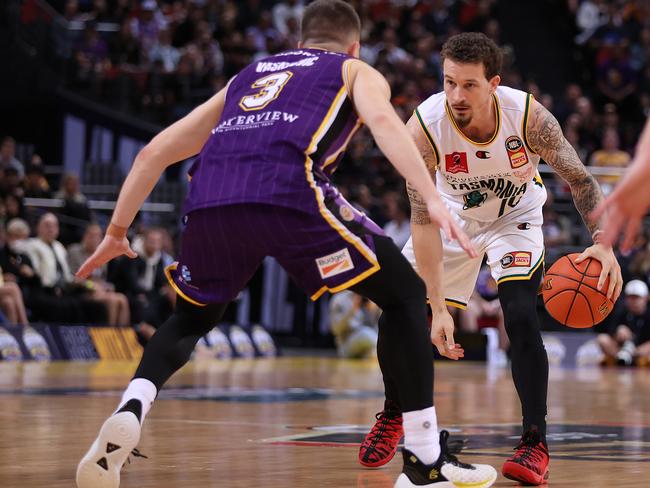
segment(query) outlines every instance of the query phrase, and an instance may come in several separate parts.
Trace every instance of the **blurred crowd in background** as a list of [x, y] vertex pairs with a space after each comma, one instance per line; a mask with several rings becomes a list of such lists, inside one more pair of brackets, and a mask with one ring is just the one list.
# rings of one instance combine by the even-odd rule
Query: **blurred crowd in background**
[[[502, 46], [505, 54], [502, 84], [531, 92], [561, 122], [566, 136], [586, 164], [594, 168], [605, 193], [609, 191], [631, 159], [642, 123], [650, 114], [650, 6], [642, 0], [566, 0], [560, 30], [568, 35], [572, 74], [560, 91], [540, 86], [532, 73], [522, 71], [506, 26], [501, 24], [500, 2], [493, 0], [351, 0], [362, 18], [362, 58], [383, 73], [391, 84], [393, 105], [405, 121], [421, 101], [442, 89], [440, 48], [449, 36], [465, 31], [482, 31]], [[50, 1], [67, 23], [72, 38], [66, 77], [67, 87], [137, 118], [163, 126], [179, 118], [224, 86], [228, 80], [251, 61], [297, 46], [301, 14], [307, 2], [300, 0], [54, 0]], [[43, 173], [43, 162], [37, 153], [20, 162], [15, 156], [15, 141], [7, 135], [0, 150], [0, 209], [6, 254], [20, 248], [41, 281], [5, 270], [5, 257], [0, 257], [6, 287], [18, 283], [30, 312], [35, 318], [54, 296], [64, 318], [98, 313], [92, 307], [99, 306], [110, 323], [128, 322], [153, 326], [171, 301], [158, 264], [171, 260], [174, 236], [156, 228], [138, 231], [146, 253], [137, 263], [117, 263], [93, 278], [93, 284], [77, 282], [71, 274], [82, 255], [90, 253], [101, 237], [101, 227], [86, 224], [95, 221], [75, 175], [65, 175], [54, 189]], [[409, 237], [409, 207], [402, 180], [379, 152], [368, 133], [362, 130], [353, 140], [335, 179], [345, 196], [369, 214], [401, 247]], [[549, 259], [569, 248], [588, 244], [575, 213], [567, 186], [555, 176], [544, 177], [550, 195], [545, 210], [545, 237]], [[632, 253], [621, 257], [626, 282], [634, 278], [650, 283], [650, 248], [647, 235], [641, 235]], [[59, 198], [65, 203], [55, 214], [29, 213], [22, 204], [24, 197]], [[9, 228], [18, 221], [27, 225], [27, 236], [47, 243], [12, 246]], [[47, 273], [56, 275], [54, 281], [39, 274], [37, 250], [53, 249]], [[69, 293], [83, 297], [84, 310], [66, 310], [58, 298]], [[479, 314], [498, 317], [494, 298], [487, 295]], [[0, 287], [0, 308], [7, 317], [16, 315], [7, 312]], [[53, 226], [56, 218], [58, 227], [43, 238], [43, 227]], [[544, 49], [543, 39], [521, 39]], [[461, 321], [468, 330], [476, 327], [475, 319]], [[34, 287], [48, 288], [47, 292], [33, 292]], [[61, 242], [63, 247], [52, 247], [52, 242]]]

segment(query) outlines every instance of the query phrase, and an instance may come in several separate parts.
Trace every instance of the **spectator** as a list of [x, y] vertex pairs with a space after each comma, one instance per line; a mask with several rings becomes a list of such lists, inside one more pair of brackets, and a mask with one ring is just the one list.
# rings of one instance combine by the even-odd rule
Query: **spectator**
[[636, 362], [645, 366], [650, 360], [650, 311], [648, 307], [648, 286], [642, 280], [632, 280], [625, 287], [625, 304], [623, 309], [611, 323], [612, 327], [609, 333], [598, 334], [598, 341], [602, 350], [606, 357], [606, 364], [618, 363], [620, 365], [630, 366]]
[[140, 45], [143, 52], [148, 53], [158, 39], [160, 31], [168, 26], [164, 16], [158, 6], [156, 0], [144, 0], [141, 5], [139, 15], [133, 18], [131, 22], [133, 35], [139, 39]]
[[20, 287], [26, 302], [29, 303], [29, 297], [31, 290], [40, 287], [40, 280], [36, 274], [30, 259], [25, 253], [20, 252], [20, 248], [24, 248], [24, 243], [29, 236], [29, 226], [24, 220], [18, 219], [13, 219], [8, 222], [6, 230], [0, 225], [0, 266], [3, 271], [4, 281], [17, 283]]
[[570, 221], [566, 216], [558, 214], [553, 207], [554, 199], [553, 194], [549, 192], [545, 203], [543, 207], [543, 224], [542, 229], [544, 237], [544, 244], [548, 251], [556, 247], [569, 245], [571, 242], [571, 230], [572, 226]]
[[273, 8], [272, 12], [273, 22], [275, 29], [285, 36], [289, 34], [290, 30], [289, 24], [292, 21], [301, 20], [304, 9], [304, 4], [302, 0], [286, 0], [276, 4]]
[[273, 26], [272, 17], [270, 11], [262, 11], [256, 24], [245, 31], [247, 35], [251, 36], [253, 43], [253, 48], [258, 51], [265, 51], [267, 44], [267, 39], [269, 38], [276, 41], [281, 37], [278, 31]]
[[[95, 300], [105, 305], [107, 312], [107, 324], [113, 326], [130, 326], [130, 311], [128, 299], [125, 295], [114, 291], [114, 286], [106, 280], [107, 272], [107, 266], [105, 265], [95, 270], [89, 278], [90, 282], [92, 283], [90, 297]], [[73, 244], [68, 248], [68, 263], [71, 271], [75, 272], [87, 258], [91, 256], [103, 238], [101, 227], [96, 224], [91, 224], [86, 227], [81, 243]]]
[[169, 29], [164, 29], [159, 32], [158, 41], [153, 45], [149, 53], [149, 62], [151, 63], [160, 62], [165, 73], [173, 72], [177, 67], [180, 57], [180, 50], [175, 47], [171, 44], [171, 35]]
[[332, 296], [329, 305], [330, 329], [335, 337], [339, 357], [357, 359], [375, 356], [378, 336], [377, 327], [380, 312], [377, 306], [372, 302], [351, 291], [345, 290]]
[[79, 177], [73, 174], [65, 174], [62, 180], [60, 189], [54, 194], [54, 198], [63, 199], [63, 206], [58, 212], [61, 222], [60, 235], [59, 239], [65, 245], [81, 241], [84, 234], [83, 228], [92, 220], [92, 213], [88, 205], [86, 196], [80, 192]]
[[78, 44], [75, 51], [75, 58], [78, 68], [77, 75], [79, 80], [83, 82], [97, 82], [104, 74], [107, 68], [108, 54], [108, 45], [99, 35], [94, 23], [88, 22], [84, 31], [82, 40]]
[[141, 64], [142, 59], [140, 42], [133, 33], [133, 26], [131, 20], [126, 20], [121, 23], [120, 29], [116, 36], [112, 39], [109, 45], [110, 60], [113, 66], [118, 68], [135, 67]]
[[16, 147], [16, 142], [14, 138], [10, 136], [5, 136], [0, 142], [0, 169], [5, 170], [12, 168], [16, 170], [21, 178], [24, 176], [24, 165], [15, 157]]
[[39, 219], [37, 229], [37, 238], [28, 239], [20, 248], [25, 250], [33, 265], [35, 271], [41, 282], [41, 287], [30, 296], [31, 303], [29, 305], [39, 319], [57, 322], [88, 323], [106, 323], [106, 309], [104, 305], [91, 297], [92, 290], [84, 283], [76, 283], [68, 265], [67, 253], [64, 247], [57, 239], [59, 231], [58, 219], [53, 213], [46, 213]]
[[22, 291], [14, 274], [18, 261], [12, 262], [10, 255], [11, 251], [8, 248], [5, 241], [6, 235], [4, 227], [0, 225], [0, 310], [8, 323], [14, 325], [29, 325], [29, 321], [27, 317], [27, 312], [24, 304]]
[[127, 296], [131, 307], [132, 323], [137, 324], [136, 330], [141, 337], [147, 340], [170, 312], [173, 305], [173, 299], [174, 293], [170, 292], [165, 275], [165, 267], [166, 255], [162, 252], [163, 244], [163, 233], [158, 229], [152, 228], [146, 230], [141, 242], [134, 241], [133, 248], [138, 254], [138, 258], [132, 259], [125, 257], [119, 258], [109, 266], [108, 275], [109, 279], [115, 286], [115, 290]]
[[26, 220], [27, 216], [23, 203], [22, 199], [18, 197], [13, 194], [9, 194], [4, 198], [5, 214], [5, 220], [8, 221], [15, 218], [18, 218]]
[[385, 225], [383, 229], [388, 237], [394, 241], [398, 248], [402, 249], [410, 237], [410, 215], [408, 202], [402, 197], [395, 192], [387, 192], [384, 196], [385, 214], [389, 220]]
[[[603, 167], [626, 168], [630, 161], [630, 155], [624, 151], [620, 150], [620, 141], [618, 133], [615, 128], [607, 128], [602, 135], [601, 148], [593, 153], [590, 162], [591, 166], [598, 167]], [[619, 179], [621, 175], [597, 175], [596, 178], [601, 184], [605, 193], [609, 193], [611, 189]]]
[[50, 198], [51, 194], [49, 185], [44, 175], [44, 170], [42, 166], [43, 165], [31, 163], [26, 169], [25, 177], [23, 182], [24, 194], [25, 197], [36, 198]]
[[[11, 167], [4, 170], [4, 175], [0, 174], [0, 195], [4, 196], [11, 195], [18, 197], [22, 197], [23, 193], [22, 182], [22, 177], [15, 168]], [[1, 168], [0, 172], [2, 172]]]

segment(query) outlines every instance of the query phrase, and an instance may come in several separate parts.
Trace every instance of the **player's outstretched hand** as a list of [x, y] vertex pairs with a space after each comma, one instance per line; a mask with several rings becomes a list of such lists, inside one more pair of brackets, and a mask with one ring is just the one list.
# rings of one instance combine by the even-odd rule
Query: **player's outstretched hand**
[[575, 261], [577, 265], [588, 258], [593, 258], [600, 262], [602, 267], [597, 286], [598, 291], [602, 289], [608, 276], [609, 278], [609, 284], [606, 296], [614, 302], [618, 299], [622, 289], [623, 281], [620, 266], [614, 254], [612, 247], [598, 243], [589, 247], [578, 256]]
[[453, 319], [446, 309], [438, 312], [432, 310], [432, 315], [431, 338], [432, 342], [436, 347], [439, 353], [443, 356], [453, 360], [457, 360], [464, 357], [464, 351], [460, 344], [456, 344], [454, 338], [454, 323]]
[[625, 178], [606, 199], [602, 201], [592, 214], [593, 219], [598, 220], [604, 216], [603, 233], [601, 237], [603, 243], [607, 245], [615, 245], [623, 231], [623, 239], [621, 245], [621, 250], [626, 251], [631, 249], [642, 225], [642, 220], [647, 211], [647, 205], [643, 200], [650, 197], [650, 188], [639, 190], [632, 184], [634, 180], [630, 178]]
[[479, 255], [471, 243], [470, 239], [458, 225], [453, 218], [440, 198], [436, 196], [427, 201], [427, 209], [432, 222], [438, 225], [448, 239], [457, 240], [459, 244], [462, 248], [470, 257], [474, 258]]
[[84, 262], [74, 276], [85, 279], [95, 270], [114, 258], [123, 255], [133, 258], [138, 256], [131, 248], [128, 239], [125, 237], [120, 239], [112, 236], [106, 235], [93, 254]]

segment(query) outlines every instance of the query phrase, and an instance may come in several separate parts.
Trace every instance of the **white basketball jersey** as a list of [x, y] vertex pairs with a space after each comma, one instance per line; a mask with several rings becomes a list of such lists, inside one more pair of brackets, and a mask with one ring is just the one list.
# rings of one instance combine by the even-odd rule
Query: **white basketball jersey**
[[514, 211], [525, 211], [535, 207], [541, 208], [546, 199], [546, 191], [537, 170], [540, 157], [529, 148], [526, 138], [526, 125], [532, 96], [524, 92], [506, 87], [498, 87], [493, 99], [497, 119], [495, 135], [488, 141], [483, 143], [473, 141], [463, 134], [454, 121], [444, 92], [433, 95], [416, 108], [416, 115], [438, 159], [438, 170], [436, 176], [437, 187], [451, 211], [462, 218], [485, 222], [494, 221]]

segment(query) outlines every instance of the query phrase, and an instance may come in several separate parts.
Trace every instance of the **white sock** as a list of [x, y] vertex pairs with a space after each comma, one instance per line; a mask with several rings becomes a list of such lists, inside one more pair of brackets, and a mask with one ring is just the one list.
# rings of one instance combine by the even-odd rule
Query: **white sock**
[[142, 424], [146, 415], [149, 411], [157, 395], [157, 390], [154, 384], [149, 380], [142, 378], [136, 378], [130, 382], [122, 397], [122, 398], [116, 412], [120, 410], [129, 400], [134, 399], [139, 400], [142, 405], [142, 412], [140, 422]]
[[404, 447], [414, 454], [425, 464], [432, 464], [439, 458], [440, 454], [439, 435], [435, 407], [433, 406], [423, 410], [403, 412]]

